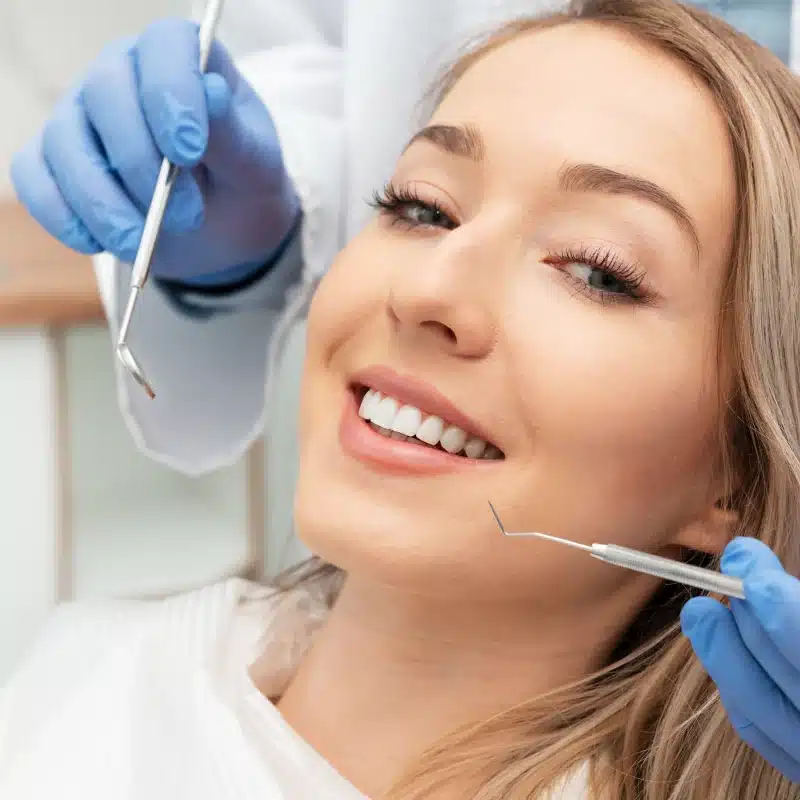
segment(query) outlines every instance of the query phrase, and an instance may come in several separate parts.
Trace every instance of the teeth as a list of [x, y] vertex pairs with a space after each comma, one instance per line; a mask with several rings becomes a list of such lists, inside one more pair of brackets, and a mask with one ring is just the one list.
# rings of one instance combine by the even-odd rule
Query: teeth
[[450, 425], [437, 416], [427, 416], [421, 410], [409, 405], [401, 405], [398, 401], [375, 390], [370, 389], [365, 393], [359, 408], [359, 416], [368, 422], [372, 423], [371, 427], [382, 435], [400, 441], [416, 439], [432, 447], [440, 446], [445, 451], [452, 454], [461, 454], [471, 459], [498, 460], [503, 457], [499, 449], [476, 437], [470, 437], [465, 431], [454, 425]]
[[439, 417], [431, 416], [423, 421], [415, 435], [420, 440], [432, 446], [437, 446], [444, 431], [444, 423]]
[[370, 410], [370, 421], [379, 426], [384, 428], [391, 429], [392, 423], [398, 411], [399, 405], [396, 400], [390, 397], [384, 397], [375, 404], [374, 400]]
[[465, 445], [464, 450], [468, 458], [478, 459], [483, 456], [487, 446], [486, 442], [477, 438], [471, 438]]
[[421, 425], [423, 417], [421, 411], [414, 407], [406, 405], [399, 410], [391, 426], [393, 430], [406, 436], [415, 436]]
[[455, 426], [449, 426], [442, 434], [439, 442], [444, 450], [452, 454], [458, 453], [463, 449], [467, 439], [467, 434], [461, 429]]
[[363, 397], [359, 411], [359, 416], [369, 421], [370, 419], [372, 407], [377, 405], [381, 398], [380, 392], [369, 390]]

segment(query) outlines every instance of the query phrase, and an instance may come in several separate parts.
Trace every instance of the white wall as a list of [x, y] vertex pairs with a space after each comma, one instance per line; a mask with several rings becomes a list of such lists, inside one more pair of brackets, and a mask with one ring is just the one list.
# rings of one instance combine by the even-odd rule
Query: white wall
[[137, 32], [153, 19], [164, 16], [188, 13], [189, 0], [0, 0], [0, 142], [0, 195], [9, 193], [8, 167], [11, 156], [43, 123], [54, 102], [86, 68], [105, 43], [117, 37]]

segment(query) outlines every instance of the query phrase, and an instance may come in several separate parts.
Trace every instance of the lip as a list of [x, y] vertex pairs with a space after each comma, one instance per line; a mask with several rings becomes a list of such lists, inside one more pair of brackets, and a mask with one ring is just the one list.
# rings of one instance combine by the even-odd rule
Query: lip
[[486, 468], [503, 462], [499, 460], [473, 459], [451, 454], [443, 450], [423, 446], [411, 442], [389, 438], [375, 431], [358, 413], [360, 402], [355, 392], [348, 390], [339, 428], [339, 439], [344, 453], [380, 472], [396, 475], [438, 475]]
[[351, 386], [356, 384], [370, 387], [378, 391], [383, 395], [389, 395], [403, 404], [411, 405], [428, 414], [437, 416], [445, 421], [462, 429], [470, 436], [482, 439], [491, 445], [497, 446], [492, 437], [479, 423], [467, 416], [433, 386], [411, 376], [400, 374], [385, 366], [372, 366], [355, 373], [350, 377]]

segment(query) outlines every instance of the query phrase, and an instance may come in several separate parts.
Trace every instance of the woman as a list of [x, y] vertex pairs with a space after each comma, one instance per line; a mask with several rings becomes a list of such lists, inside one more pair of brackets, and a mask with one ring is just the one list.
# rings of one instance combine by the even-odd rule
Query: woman
[[[568, 14], [514, 24], [462, 59], [447, 76], [429, 123], [407, 146], [387, 187], [375, 195], [376, 217], [342, 252], [315, 296], [309, 318], [296, 515], [299, 533], [320, 559], [276, 592], [234, 582], [147, 606], [67, 611], [8, 693], [0, 742], [0, 795], [13, 797], [236, 798], [483, 797], [703, 798], [797, 798], [799, 789], [741, 742], [707, 676], [678, 631], [681, 591], [549, 545], [500, 537], [486, 505], [491, 499], [509, 528], [547, 531], [584, 542], [610, 541], [675, 557], [715, 560], [739, 533], [756, 535], [796, 574], [800, 565], [800, 436], [795, 229], [799, 223], [800, 87], [779, 61], [718, 21], [665, 0], [592, 0]], [[725, 550], [732, 558], [757, 545], [739, 542]]]

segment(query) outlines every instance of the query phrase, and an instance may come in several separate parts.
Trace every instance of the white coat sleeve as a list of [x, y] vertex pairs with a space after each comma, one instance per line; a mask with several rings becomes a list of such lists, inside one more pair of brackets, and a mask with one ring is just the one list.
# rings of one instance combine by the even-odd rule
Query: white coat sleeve
[[[287, 168], [302, 202], [303, 219], [300, 237], [266, 278], [248, 291], [251, 297], [239, 310], [199, 319], [183, 313], [152, 283], [141, 295], [128, 341], [158, 395], [151, 401], [117, 363], [117, 380], [120, 410], [136, 442], [151, 457], [186, 474], [200, 474], [235, 462], [264, 428], [268, 352], [291, 299], [301, 308], [315, 278], [323, 273], [340, 247], [340, 215], [343, 166], [343, 52], [344, 0], [237, 0], [226, 5], [218, 35], [237, 59], [238, 66], [269, 108], [277, 129]], [[114, 343], [127, 295], [130, 269], [106, 254], [95, 259], [95, 268]]]

